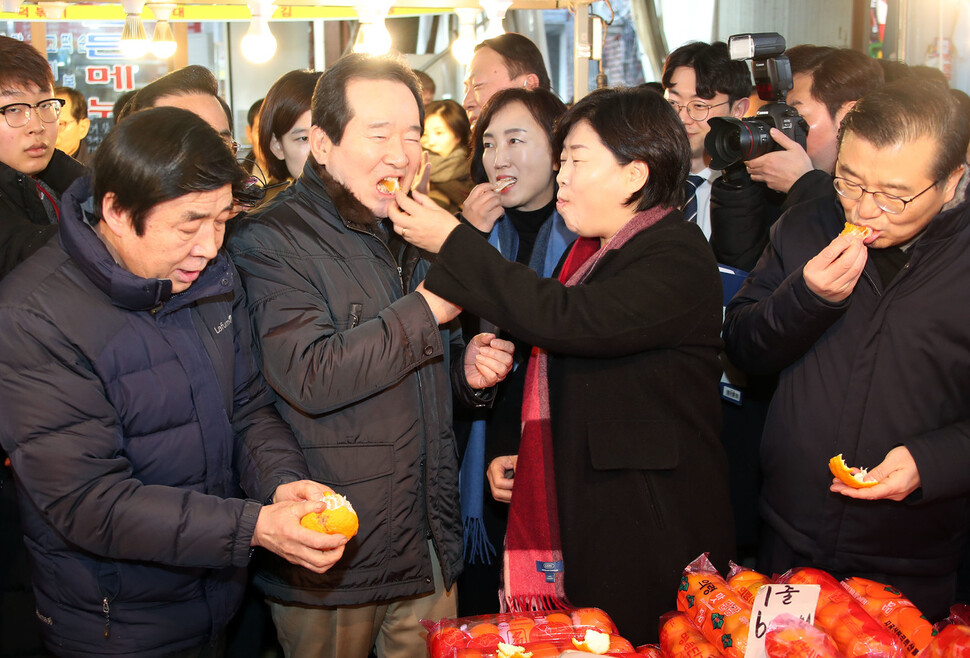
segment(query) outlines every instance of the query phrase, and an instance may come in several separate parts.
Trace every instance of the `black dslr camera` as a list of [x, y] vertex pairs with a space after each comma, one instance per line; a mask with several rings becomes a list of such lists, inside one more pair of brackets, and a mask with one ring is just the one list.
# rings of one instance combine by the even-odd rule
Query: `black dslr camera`
[[782, 148], [770, 138], [770, 128], [775, 127], [804, 148], [808, 129], [807, 125], [797, 112], [785, 102], [787, 92], [793, 87], [790, 62], [784, 53], [786, 45], [783, 37], [777, 33], [763, 33], [734, 35], [729, 38], [729, 52], [733, 60], [750, 60], [754, 81], [760, 98], [768, 102], [758, 110], [755, 117], [740, 119], [729, 117], [715, 117], [708, 120], [710, 131], [705, 140], [705, 149], [711, 157], [711, 168], [723, 170], [733, 165]]

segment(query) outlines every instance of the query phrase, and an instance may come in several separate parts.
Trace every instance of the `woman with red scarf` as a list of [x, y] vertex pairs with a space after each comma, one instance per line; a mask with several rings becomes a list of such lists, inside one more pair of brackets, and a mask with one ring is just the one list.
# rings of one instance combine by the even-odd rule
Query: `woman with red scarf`
[[690, 151], [683, 127], [665, 99], [646, 89], [605, 89], [589, 94], [568, 111], [557, 126], [555, 152], [561, 152], [557, 207], [568, 228], [579, 235], [555, 278], [541, 279], [528, 267], [507, 261], [468, 226], [462, 226], [423, 195], [399, 195], [390, 216], [398, 233], [414, 244], [439, 255], [424, 284], [429, 290], [495, 323], [535, 346], [529, 361], [522, 411], [522, 438], [515, 466], [505, 550], [505, 599], [510, 607], [596, 606], [605, 609], [632, 643], [656, 642], [658, 616], [672, 608], [683, 567], [702, 552], [709, 552], [716, 565], [725, 568], [734, 544], [724, 451], [719, 441], [720, 412], [718, 388], [722, 289], [715, 258], [697, 225], [685, 222], [680, 210]]

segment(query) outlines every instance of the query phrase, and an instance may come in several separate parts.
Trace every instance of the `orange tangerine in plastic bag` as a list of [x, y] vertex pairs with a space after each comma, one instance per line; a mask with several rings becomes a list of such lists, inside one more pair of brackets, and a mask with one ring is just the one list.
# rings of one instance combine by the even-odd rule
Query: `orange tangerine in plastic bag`
[[770, 584], [773, 582], [771, 578], [755, 570], [737, 565], [731, 562], [730, 569], [727, 579], [727, 584], [744, 599], [753, 604], [757, 595], [759, 588], [764, 585]]
[[751, 605], [732, 589], [716, 570], [704, 553], [686, 567], [677, 594], [677, 609], [686, 614], [688, 618], [701, 633], [725, 655], [731, 658], [741, 658], [746, 650], [751, 612]]
[[841, 453], [829, 460], [829, 468], [834, 477], [845, 484], [853, 488], [868, 488], [876, 485], [879, 482], [875, 480], [865, 480], [868, 475], [867, 469], [861, 468], [856, 472], [846, 464]]
[[765, 650], [767, 658], [842, 658], [833, 640], [822, 630], [792, 615], [784, 614], [776, 617], [770, 622], [765, 638]]
[[603, 633], [610, 634], [617, 634], [617, 629], [611, 617], [605, 612], [598, 608], [578, 608], [572, 611], [572, 621], [575, 626], [580, 627], [590, 627]]
[[867, 579], [852, 576], [842, 581], [842, 585], [863, 607], [871, 616], [896, 635], [906, 654], [916, 656], [931, 642], [934, 636], [933, 626], [912, 603], [897, 590], [888, 585]]
[[951, 624], [942, 629], [930, 644], [920, 653], [920, 658], [970, 658], [970, 626]]
[[661, 651], [666, 658], [721, 658], [722, 654], [715, 645], [708, 641], [700, 631], [696, 629], [684, 613], [680, 612], [670, 612], [661, 617], [660, 638]]
[[835, 642], [840, 652], [847, 658], [895, 658], [900, 655], [901, 649], [894, 635], [878, 622], [827, 572], [812, 568], [795, 568], [780, 578], [780, 582], [794, 584], [815, 584], [820, 586], [820, 593], [816, 609], [815, 625], [824, 630]]
[[303, 516], [300, 521], [301, 525], [311, 530], [328, 534], [342, 534], [349, 539], [356, 535], [359, 528], [359, 521], [357, 515], [349, 501], [343, 495], [327, 492], [322, 499], [326, 506], [322, 512], [312, 512]]

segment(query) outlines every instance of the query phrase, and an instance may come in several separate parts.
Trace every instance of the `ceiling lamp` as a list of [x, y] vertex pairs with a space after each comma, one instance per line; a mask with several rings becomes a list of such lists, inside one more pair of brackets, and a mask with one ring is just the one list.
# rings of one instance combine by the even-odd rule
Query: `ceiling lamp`
[[487, 19], [487, 25], [484, 36], [485, 39], [499, 36], [505, 33], [503, 23], [506, 13], [513, 3], [512, 0], [480, 0], [481, 7], [484, 9]]
[[122, 5], [126, 14], [125, 22], [119, 46], [122, 56], [126, 59], [139, 59], [144, 57], [148, 54], [150, 47], [150, 42], [145, 31], [141, 16], [144, 4], [143, 0], [122, 0]]
[[273, 13], [272, 2], [264, 0], [255, 0], [249, 4], [252, 19], [249, 28], [241, 43], [242, 54], [251, 62], [261, 64], [270, 60], [277, 51], [277, 41], [270, 30], [267, 17]]
[[466, 66], [471, 62], [477, 42], [476, 35], [476, 21], [479, 14], [480, 10], [476, 8], [455, 8], [454, 12], [458, 15], [459, 21], [459, 27], [458, 36], [452, 44], [451, 49], [452, 54], [461, 65]]
[[391, 35], [387, 29], [385, 21], [393, 0], [372, 0], [366, 4], [355, 6], [359, 21], [359, 26], [353, 49], [357, 53], [363, 53], [378, 56], [386, 54], [390, 51], [392, 43]]
[[176, 6], [175, 4], [160, 4], [150, 3], [149, 7], [155, 15], [156, 20], [150, 48], [153, 55], [160, 59], [167, 59], [173, 56], [177, 48], [177, 43], [169, 19]]
[[2, 11], [6, 13], [18, 13], [23, 0], [2, 0]]

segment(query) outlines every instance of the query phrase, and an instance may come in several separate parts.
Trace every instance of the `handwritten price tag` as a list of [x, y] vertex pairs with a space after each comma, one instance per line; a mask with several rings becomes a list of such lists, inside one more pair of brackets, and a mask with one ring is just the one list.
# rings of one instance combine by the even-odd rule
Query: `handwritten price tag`
[[813, 623], [820, 590], [820, 585], [806, 585], [771, 584], [760, 587], [753, 605], [745, 658], [763, 658], [765, 654], [765, 639], [769, 623], [776, 617], [782, 614], [790, 614], [800, 618], [808, 623]]

